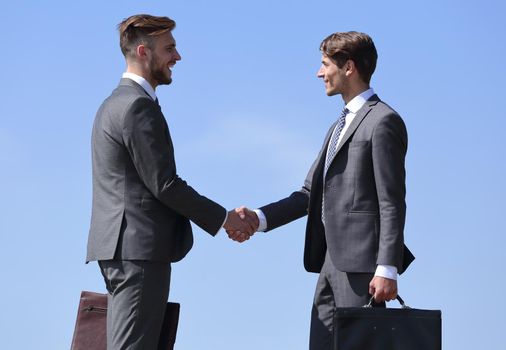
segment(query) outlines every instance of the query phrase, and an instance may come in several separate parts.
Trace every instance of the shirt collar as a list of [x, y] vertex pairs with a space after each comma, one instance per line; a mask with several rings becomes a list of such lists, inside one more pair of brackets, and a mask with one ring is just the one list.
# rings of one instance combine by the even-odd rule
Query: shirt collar
[[123, 73], [122, 78], [125, 78], [130, 79], [139, 84], [154, 101], [156, 101], [157, 97], [154, 89], [153, 88], [145, 78], [136, 74], [128, 72], [124, 72], [126, 73]]
[[369, 88], [369, 89], [356, 96], [350, 101], [346, 104], [345, 108], [349, 110], [352, 113], [356, 114], [363, 106], [368, 99], [374, 95], [374, 91], [373, 88]]

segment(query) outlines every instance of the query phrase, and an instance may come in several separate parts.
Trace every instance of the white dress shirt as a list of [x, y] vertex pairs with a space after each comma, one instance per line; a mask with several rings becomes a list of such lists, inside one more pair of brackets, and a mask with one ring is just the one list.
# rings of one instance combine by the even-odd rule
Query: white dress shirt
[[[357, 113], [363, 106], [368, 99], [374, 95], [374, 90], [371, 88], [368, 89], [355, 97], [350, 101], [346, 104], [345, 108], [349, 110], [345, 118], [345, 124], [339, 136], [337, 146], [338, 147], [342, 139]], [[387, 265], [378, 265], [375, 274], [375, 276], [383, 277], [395, 280], [397, 279], [397, 269], [395, 266]], [[259, 219], [259, 224], [258, 231], [265, 231], [267, 228], [267, 221], [265, 216], [263, 212], [259, 209], [254, 210], [257, 215]]]

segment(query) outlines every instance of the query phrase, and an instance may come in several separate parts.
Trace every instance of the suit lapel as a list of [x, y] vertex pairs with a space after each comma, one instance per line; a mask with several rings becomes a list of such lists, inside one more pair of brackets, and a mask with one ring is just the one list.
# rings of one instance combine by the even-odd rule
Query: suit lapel
[[321, 155], [319, 160], [317, 169], [315, 169], [315, 174], [318, 174], [318, 176], [323, 176], [323, 168], [324, 168], [327, 155], [327, 152], [330, 140], [334, 130], [337, 124], [337, 121], [332, 124], [326, 136], [324, 141], [323, 150], [321, 151]]
[[337, 124], [337, 121], [331, 125], [331, 126], [325, 138], [324, 143], [324, 147], [325, 151], [322, 157], [324, 160], [326, 157], [326, 152], [328, 148], [328, 145], [330, 141], [330, 139]]
[[310, 197], [310, 202], [309, 206], [311, 207], [317, 195], [313, 195], [319, 192], [317, 191], [322, 189], [320, 186], [322, 185], [323, 175], [324, 166], [327, 154], [327, 150], [330, 139], [337, 122], [336, 120], [331, 126], [326, 136], [325, 136], [322, 148], [316, 160], [316, 165], [313, 166], [314, 170], [311, 179], [311, 186], [312, 190], [311, 191], [312, 195]]
[[368, 114], [371, 110], [373, 106], [377, 104], [380, 101], [377, 95], [373, 95], [363, 106], [357, 113], [357, 114], [348, 128], [346, 132], [341, 140], [335, 153], [334, 158], [330, 161], [332, 162], [335, 158], [341, 149], [354, 133], [363, 120]]

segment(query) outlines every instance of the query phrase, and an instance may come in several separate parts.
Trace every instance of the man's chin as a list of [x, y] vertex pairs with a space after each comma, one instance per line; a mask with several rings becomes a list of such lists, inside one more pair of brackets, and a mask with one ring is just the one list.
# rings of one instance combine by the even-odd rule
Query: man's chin
[[155, 70], [157, 71], [152, 71], [151, 75], [154, 80], [156, 81], [157, 85], [168, 85], [172, 83], [172, 81], [171, 72], [164, 71], [160, 70]]
[[159, 86], [160, 85], [170, 85], [172, 82], [172, 78], [170, 77], [164, 77], [162, 78], [157, 80]]

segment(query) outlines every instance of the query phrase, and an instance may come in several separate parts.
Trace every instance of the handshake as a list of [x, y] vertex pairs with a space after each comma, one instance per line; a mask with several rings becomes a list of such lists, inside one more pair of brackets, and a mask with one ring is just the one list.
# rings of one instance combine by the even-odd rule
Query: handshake
[[223, 227], [226, 231], [230, 239], [241, 243], [247, 240], [258, 230], [259, 224], [259, 220], [257, 214], [253, 211], [245, 207], [240, 207], [230, 211], [229, 210], [227, 218]]

